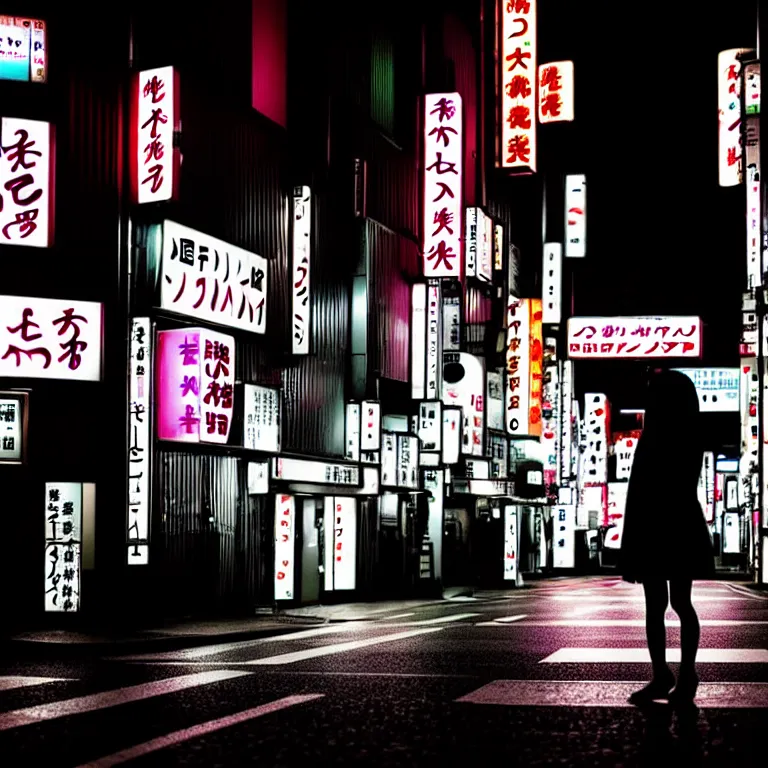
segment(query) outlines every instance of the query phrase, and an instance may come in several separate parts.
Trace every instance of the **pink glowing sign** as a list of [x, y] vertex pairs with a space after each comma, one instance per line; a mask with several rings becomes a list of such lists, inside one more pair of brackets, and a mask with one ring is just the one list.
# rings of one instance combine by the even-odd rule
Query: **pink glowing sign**
[[233, 337], [208, 329], [192, 328], [158, 332], [157, 421], [159, 438], [167, 440], [226, 444], [229, 436], [233, 411], [234, 389], [234, 365], [235, 341]]

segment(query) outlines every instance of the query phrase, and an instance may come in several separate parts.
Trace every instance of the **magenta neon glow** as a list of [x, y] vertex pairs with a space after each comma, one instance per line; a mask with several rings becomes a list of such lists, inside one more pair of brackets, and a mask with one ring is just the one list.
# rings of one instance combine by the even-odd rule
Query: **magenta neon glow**
[[188, 442], [226, 443], [230, 432], [233, 411], [234, 391], [234, 367], [235, 341], [233, 337], [206, 329], [192, 328], [158, 332], [157, 371], [157, 431], [160, 439]]

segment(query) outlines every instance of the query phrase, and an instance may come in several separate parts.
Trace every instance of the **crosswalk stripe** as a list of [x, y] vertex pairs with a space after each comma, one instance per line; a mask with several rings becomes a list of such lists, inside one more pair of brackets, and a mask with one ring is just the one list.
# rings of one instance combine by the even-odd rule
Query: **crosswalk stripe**
[[0, 714], [0, 732], [22, 726], [72, 715], [95, 711], [204, 685], [249, 675], [248, 671], [216, 670], [180, 676], [56, 702], [43, 704]]
[[[561, 620], [540, 620], [524, 621], [513, 625], [517, 627], [538, 627], [553, 626], [578, 628], [579, 627], [645, 627], [645, 620], [641, 619], [573, 619]], [[699, 619], [700, 626], [720, 627], [756, 625], [767, 625], [768, 621], [750, 620], [735, 620]], [[500, 620], [479, 623], [475, 626], [506, 626], [510, 623], [502, 624]], [[669, 627], [679, 627], [681, 622], [677, 619], [667, 619], [664, 624]]]
[[407, 622], [406, 626], [426, 626], [436, 624], [441, 624], [464, 620], [465, 619], [472, 618], [482, 615], [478, 613], [464, 613], [462, 614], [454, 614], [430, 619]]
[[280, 665], [294, 663], [320, 657], [358, 649], [386, 642], [401, 640], [424, 634], [443, 631], [444, 627], [430, 627], [370, 638], [318, 647], [269, 657], [242, 662], [246, 665]]
[[[650, 655], [647, 648], [609, 648], [571, 647], [561, 649], [543, 659], [538, 663], [650, 663]], [[697, 655], [697, 663], [768, 663], [768, 649], [741, 648], [719, 649], [701, 648]], [[667, 648], [667, 662], [680, 662], [680, 648]]]
[[296, 640], [302, 640], [335, 633], [340, 633], [356, 629], [361, 626], [361, 622], [348, 622], [343, 624], [323, 626], [301, 631], [255, 639], [209, 645], [188, 649], [173, 651], [113, 657], [109, 657], [114, 661], [179, 660], [193, 660], [231, 651], [244, 649], [267, 643], [277, 643]]
[[[633, 596], [616, 596], [612, 594], [587, 596], [583, 595], [577, 595], [572, 593], [567, 595], [555, 595], [550, 598], [557, 601], [588, 601], [612, 603], [617, 601], [632, 602], [645, 602], [645, 598], [641, 595]], [[694, 592], [693, 599], [693, 603], [706, 602], [737, 601], [745, 601], [750, 599], [750, 597], [735, 597], [727, 596], [723, 597], [705, 596], [697, 596]]]
[[304, 703], [322, 698], [325, 694], [304, 694], [285, 697], [250, 709], [184, 729], [176, 731], [124, 750], [95, 760], [80, 766], [79, 768], [109, 768], [165, 748], [179, 744], [249, 720]]
[[[645, 682], [520, 680], [497, 680], [455, 700], [459, 703], [513, 706], [606, 707], [631, 707], [628, 698], [631, 693], [646, 684]], [[701, 708], [768, 708], [768, 683], [701, 683], [698, 689], [695, 703]]]
[[498, 618], [491, 621], [477, 623], [476, 626], [505, 626], [513, 623], [522, 621], [523, 619], [527, 618], [528, 614], [520, 614], [511, 616]]
[[44, 677], [22, 676], [2, 676], [0, 679], [0, 691], [10, 690], [23, 687], [28, 687], [58, 682], [70, 682], [74, 678], [54, 678]]

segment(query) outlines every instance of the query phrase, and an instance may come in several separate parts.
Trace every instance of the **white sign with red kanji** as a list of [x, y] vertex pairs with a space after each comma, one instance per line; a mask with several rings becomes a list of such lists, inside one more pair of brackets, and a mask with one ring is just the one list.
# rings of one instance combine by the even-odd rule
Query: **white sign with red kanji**
[[87, 381], [99, 381], [101, 377], [102, 343], [102, 304], [94, 302], [12, 296], [0, 296], [0, 377], [19, 378], [42, 378]]
[[565, 184], [565, 258], [584, 258], [586, 254], [586, 178], [584, 174], [566, 175]]
[[722, 51], [718, 54], [718, 161], [720, 186], [734, 186], [740, 184], [742, 180], [741, 111], [741, 64], [739, 56], [748, 50], [739, 48]]
[[641, 434], [641, 430], [633, 430], [614, 434], [614, 454], [616, 458], [616, 480], [620, 481], [629, 480], [635, 453], [639, 439]]
[[692, 316], [671, 317], [573, 317], [568, 320], [568, 357], [573, 358], [589, 358], [593, 359], [608, 358], [699, 358], [702, 353], [702, 327], [700, 318]]
[[507, 432], [514, 436], [526, 436], [529, 431], [530, 383], [530, 352], [531, 345], [530, 322], [530, 302], [526, 299], [516, 299], [510, 296], [508, 300], [507, 315], [506, 360], [506, 402], [505, 415]]
[[163, 222], [163, 240], [160, 271], [161, 291], [160, 300], [161, 308], [187, 316], [260, 334], [266, 332], [267, 312], [266, 300], [267, 288], [267, 259], [172, 221]]
[[[353, 497], [332, 497], [331, 517], [328, 516], [329, 509], [326, 505], [324, 522], [326, 557], [326, 577], [325, 584], [326, 590], [354, 590], [356, 586], [356, 551], [357, 537], [356, 502]], [[328, 575], [332, 575], [332, 584], [329, 585]]]
[[457, 93], [438, 93], [425, 95], [424, 134], [424, 210], [423, 233], [423, 276], [430, 278], [448, 277], [461, 278], [462, 266], [463, 117], [461, 96]]
[[517, 171], [534, 173], [536, 169], [536, 93], [537, 75], [536, 0], [501, 0], [501, 130], [500, 166]]
[[293, 221], [292, 280], [292, 353], [304, 355], [310, 353], [310, 261], [311, 239], [311, 195], [309, 186], [299, 186], [294, 189], [293, 201], [294, 215]]
[[0, 244], [39, 247], [47, 247], [52, 245], [54, 230], [53, 190], [53, 167], [54, 129], [49, 122], [3, 117], [0, 123], [0, 226]]
[[275, 497], [275, 524], [274, 577], [274, 600], [291, 600], [294, 596], [295, 542], [295, 531], [296, 513], [295, 496], [277, 493]]
[[131, 179], [134, 201], [140, 204], [167, 201], [176, 197], [180, 159], [179, 152], [173, 145], [174, 132], [179, 124], [179, 100], [177, 76], [172, 66], [138, 72], [134, 80], [134, 121], [132, 139], [132, 158]]
[[574, 65], [572, 61], [559, 61], [540, 65], [538, 71], [539, 82], [538, 101], [538, 115], [540, 124], [567, 121], [574, 121]]

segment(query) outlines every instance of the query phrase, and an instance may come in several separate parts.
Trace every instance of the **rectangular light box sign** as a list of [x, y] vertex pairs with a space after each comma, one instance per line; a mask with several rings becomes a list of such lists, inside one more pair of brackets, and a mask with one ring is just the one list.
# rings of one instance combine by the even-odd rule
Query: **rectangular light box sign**
[[687, 316], [683, 317], [573, 317], [567, 321], [568, 357], [572, 359], [651, 359], [700, 358], [702, 353], [702, 325], [700, 317]]

